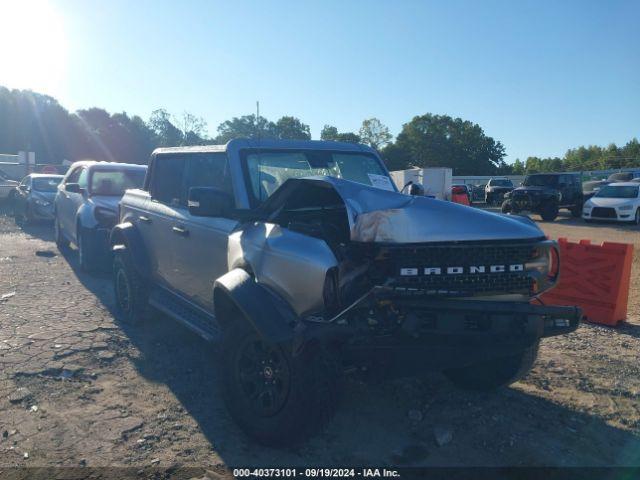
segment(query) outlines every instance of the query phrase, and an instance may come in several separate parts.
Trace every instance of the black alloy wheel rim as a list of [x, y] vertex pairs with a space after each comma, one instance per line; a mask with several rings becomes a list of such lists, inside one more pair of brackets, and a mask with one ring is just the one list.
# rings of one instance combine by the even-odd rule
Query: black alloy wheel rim
[[277, 414], [285, 405], [289, 393], [290, 379], [290, 372], [288, 364], [279, 348], [269, 344], [251, 334], [245, 339], [236, 353], [235, 374], [243, 399], [256, 415], [262, 417], [268, 417]]

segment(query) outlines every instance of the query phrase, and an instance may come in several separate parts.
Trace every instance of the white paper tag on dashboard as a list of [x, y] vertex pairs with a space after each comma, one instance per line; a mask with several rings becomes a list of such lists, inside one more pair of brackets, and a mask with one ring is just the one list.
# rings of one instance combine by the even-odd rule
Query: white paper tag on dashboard
[[368, 176], [372, 185], [377, 188], [390, 191], [394, 191], [393, 186], [389, 177], [383, 175], [373, 174], [369, 173]]

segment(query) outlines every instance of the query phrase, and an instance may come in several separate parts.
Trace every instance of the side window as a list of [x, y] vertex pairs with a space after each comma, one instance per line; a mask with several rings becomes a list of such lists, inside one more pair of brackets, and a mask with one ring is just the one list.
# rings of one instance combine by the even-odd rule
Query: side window
[[78, 167], [72, 171], [70, 175], [66, 178], [65, 184], [70, 183], [78, 183], [78, 179], [80, 175], [82, 170], [83, 170], [82, 167]]
[[150, 194], [153, 199], [171, 206], [182, 206], [186, 205], [186, 198], [183, 198], [183, 186], [185, 161], [184, 157], [176, 156], [159, 156], [154, 159], [153, 170], [150, 187]]
[[88, 186], [88, 168], [83, 168], [81, 171], [77, 182], [81, 188], [86, 190]]
[[184, 197], [188, 197], [188, 192], [191, 187], [212, 187], [227, 193], [233, 194], [232, 186], [227, 157], [225, 153], [216, 153], [212, 154], [193, 155], [189, 157], [186, 176]]

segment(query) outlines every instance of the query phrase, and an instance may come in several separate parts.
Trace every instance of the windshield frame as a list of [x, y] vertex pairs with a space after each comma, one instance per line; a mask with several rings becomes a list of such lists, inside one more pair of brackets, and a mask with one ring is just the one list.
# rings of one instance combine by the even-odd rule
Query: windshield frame
[[[334, 149], [293, 148], [264, 148], [252, 147], [250, 148], [243, 148], [239, 150], [239, 155], [244, 184], [244, 188], [247, 194], [250, 206], [253, 209], [257, 208], [271, 197], [271, 195], [262, 201], [256, 197], [252, 187], [251, 189], [252, 181], [248, 166], [247, 157], [251, 154], [259, 153], [315, 153], [319, 151], [331, 154], [356, 155], [365, 156], [376, 161], [380, 167], [382, 172], [389, 178], [394, 192], [399, 192], [386, 166], [382, 160], [375, 154], [367, 151], [347, 150], [338, 148]], [[282, 185], [275, 190], [277, 191]]]
[[135, 188], [141, 188], [145, 181], [146, 171], [144, 168], [138, 168], [130, 166], [125, 167], [111, 168], [98, 168], [90, 169], [89, 175], [87, 181], [87, 194], [90, 196], [121, 197], [125, 193], [111, 195], [97, 194], [93, 192], [93, 177], [96, 172], [114, 172], [135, 171], [139, 171], [143, 175], [142, 182], [139, 187], [132, 187]]

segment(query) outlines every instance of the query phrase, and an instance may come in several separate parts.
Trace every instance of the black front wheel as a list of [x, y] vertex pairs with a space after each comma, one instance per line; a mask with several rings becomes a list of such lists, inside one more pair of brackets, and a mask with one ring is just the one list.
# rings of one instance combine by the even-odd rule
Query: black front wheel
[[77, 239], [78, 257], [81, 268], [87, 272], [92, 272], [96, 270], [100, 262], [100, 258], [99, 251], [93, 237], [87, 229], [80, 226], [78, 226], [77, 235]]
[[444, 373], [455, 385], [463, 389], [481, 391], [488, 391], [496, 389], [500, 387], [509, 385], [527, 375], [536, 361], [540, 342], [536, 342], [535, 344], [519, 353], [505, 357], [500, 357], [490, 361], [477, 364], [462, 368], [447, 370]]
[[113, 282], [117, 308], [122, 315], [126, 323], [133, 324], [139, 323], [147, 318], [149, 312], [148, 297], [148, 284], [135, 268], [130, 257], [128, 250], [122, 249], [115, 254], [113, 264]]
[[24, 221], [24, 216], [22, 212], [20, 210], [19, 202], [14, 198], [11, 203], [12, 205], [13, 216], [15, 220], [16, 223], [18, 224]]
[[320, 346], [306, 346], [300, 354], [293, 356], [290, 351], [291, 347], [271, 343], [261, 336], [242, 318], [235, 318], [231, 326], [225, 331], [222, 349], [223, 368], [222, 377], [222, 386], [225, 402], [231, 415], [245, 433], [265, 445], [286, 445], [302, 440], [320, 429], [332, 418], [337, 401], [337, 369], [334, 361]]
[[69, 240], [64, 236], [57, 216], [54, 220], [54, 234], [55, 242], [59, 250], [63, 252], [67, 250], [69, 246]]
[[548, 203], [541, 206], [540, 215], [544, 221], [553, 221], [557, 218], [559, 210], [558, 205], [554, 203]]
[[512, 213], [513, 209], [511, 203], [507, 200], [505, 200], [502, 204], [501, 208], [501, 212], [505, 214]]
[[639, 207], [636, 211], [635, 216], [635, 220], [634, 220], [636, 225], [640, 225], [640, 209]]

